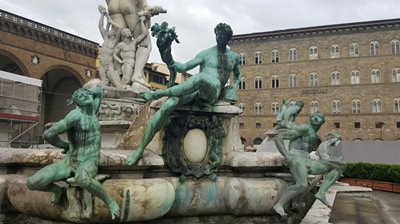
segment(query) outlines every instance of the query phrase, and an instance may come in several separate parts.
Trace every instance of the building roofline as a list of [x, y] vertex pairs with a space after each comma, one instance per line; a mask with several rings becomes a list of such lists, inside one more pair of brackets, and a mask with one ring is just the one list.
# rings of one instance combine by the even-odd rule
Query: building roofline
[[293, 28], [281, 30], [263, 32], [259, 32], [243, 34], [234, 35], [231, 40], [233, 42], [249, 39], [267, 39], [284, 38], [300, 36], [332, 33], [347, 32], [365, 30], [386, 28], [395, 27], [400, 28], [400, 18], [394, 18], [396, 19], [379, 20], [359, 22], [348, 23], [328, 25], [316, 26], [300, 28]]
[[[50, 28], [51, 29], [72, 37], [78, 38], [82, 40], [92, 44], [95, 45], [99, 45], [99, 43], [86, 39], [81, 37], [64, 31], [50, 26], [33, 20], [27, 18], [22, 16], [17, 15], [13, 13], [6, 11], [0, 9], [0, 13], [9, 14], [7, 15], [12, 15], [13, 17], [22, 19], [28, 22], [34, 23], [44, 27], [46, 28]], [[13, 20], [11, 17], [10, 20], [11, 21], [15, 23], [21, 24], [23, 22], [17, 21], [13, 21]], [[1, 16], [0, 17], [4, 17], [3, 18], [5, 17]]]
[[[40, 33], [46, 36], [61, 40], [77, 46], [81, 46], [92, 50], [87, 54], [93, 55], [97, 55], [99, 44], [95, 42], [89, 40], [67, 32], [61, 30], [29, 19], [0, 9], [0, 24], [6, 23], [10, 24], [14, 24], [14, 26], [23, 28], [25, 30], [31, 30], [36, 33]], [[4, 29], [3, 25], [0, 29]], [[46, 42], [44, 39], [42, 42]]]

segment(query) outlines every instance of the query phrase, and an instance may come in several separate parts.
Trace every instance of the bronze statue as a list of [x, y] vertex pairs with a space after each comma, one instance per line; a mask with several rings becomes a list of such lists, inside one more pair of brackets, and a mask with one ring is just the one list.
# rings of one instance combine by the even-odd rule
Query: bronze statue
[[[32, 176], [28, 178], [27, 185], [30, 190], [53, 192], [53, 204], [59, 204], [65, 199], [66, 189], [54, 183], [55, 182], [66, 179], [70, 177], [74, 177], [77, 185], [98, 197], [107, 204], [111, 212], [112, 218], [119, 217], [119, 207], [115, 200], [108, 195], [100, 182], [94, 178], [97, 174], [100, 157], [101, 140], [100, 127], [96, 114], [98, 112], [103, 94], [103, 90], [100, 86], [89, 90], [82, 88], [74, 92], [70, 103], [74, 103], [78, 106], [65, 116], [66, 117], [55, 124], [43, 133], [43, 138], [51, 144], [62, 149], [65, 157], [61, 160], [45, 167], [40, 170]], [[59, 135], [66, 132], [68, 136], [68, 142], [61, 140]]]
[[[240, 81], [239, 56], [227, 47], [227, 45], [233, 34], [231, 27], [226, 24], [221, 23], [216, 26], [215, 30], [217, 45], [201, 52], [193, 59], [184, 64], [175, 63], [176, 70], [179, 72], [184, 72], [200, 66], [200, 73], [193, 76], [183, 83], [164, 90], [140, 93], [140, 97], [148, 101], [157, 99], [167, 95], [169, 98], [160, 108], [150, 121], [145, 130], [143, 138], [133, 154], [127, 159], [127, 164], [131, 165], [136, 163], [141, 157], [145, 148], [150, 142], [154, 136], [166, 123], [170, 114], [179, 106], [195, 101], [200, 102], [205, 105], [212, 105], [221, 97], [223, 88], [227, 83], [232, 72], [235, 79], [233, 83], [232, 88], [235, 92]], [[234, 102], [236, 99], [232, 99]]]
[[[284, 209], [284, 207], [290, 200], [307, 192], [310, 190], [309, 185], [307, 180], [308, 174], [318, 175], [319, 174], [327, 174], [319, 190], [316, 194], [316, 198], [326, 205], [330, 206], [325, 197], [325, 194], [328, 188], [333, 185], [340, 176], [345, 166], [343, 166], [344, 162], [335, 158], [328, 160], [325, 155], [319, 160], [314, 160], [310, 159], [310, 152], [314, 150], [318, 146], [321, 141], [317, 134], [318, 131], [325, 121], [324, 115], [320, 112], [316, 112], [310, 115], [310, 124], [297, 125], [286, 131], [279, 134], [275, 137], [275, 143], [279, 151], [283, 156], [287, 162], [295, 184], [289, 187], [279, 200], [273, 207], [276, 212], [282, 216], [286, 216]], [[324, 155], [335, 145], [339, 143], [341, 138], [335, 135], [321, 145], [319, 151]], [[285, 148], [284, 141], [289, 139], [289, 149]]]

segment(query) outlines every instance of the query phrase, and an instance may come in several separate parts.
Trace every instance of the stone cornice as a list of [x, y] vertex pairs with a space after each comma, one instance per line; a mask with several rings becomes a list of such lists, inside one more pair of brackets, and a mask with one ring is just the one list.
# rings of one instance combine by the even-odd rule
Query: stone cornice
[[245, 41], [264, 40], [276, 39], [289, 38], [294, 38], [311, 36], [324, 35], [332, 35], [342, 33], [351, 33], [353, 32], [358, 33], [364, 31], [374, 30], [391, 29], [400, 29], [400, 18], [397, 19], [382, 20], [372, 21], [351, 23], [319, 26], [300, 28], [281, 30], [274, 31], [262, 32], [243, 34], [234, 35], [231, 40], [232, 43]]
[[97, 58], [99, 44], [91, 41], [66, 32], [60, 30], [25, 18], [8, 12], [0, 9], [0, 30], [11, 33], [30, 39], [41, 42], [67, 50], [81, 54], [86, 55], [93, 58]]

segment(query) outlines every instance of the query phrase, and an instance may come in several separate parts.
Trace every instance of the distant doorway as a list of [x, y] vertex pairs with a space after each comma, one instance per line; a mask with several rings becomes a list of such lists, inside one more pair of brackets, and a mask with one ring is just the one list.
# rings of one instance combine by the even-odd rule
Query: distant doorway
[[78, 80], [78, 76], [76, 72], [72, 71], [62, 68], [55, 68], [45, 73], [42, 78], [43, 82], [42, 89], [43, 94], [42, 97], [43, 102], [42, 117], [44, 124], [51, 122], [56, 122], [63, 118], [67, 114], [76, 106], [72, 105], [67, 105], [66, 101], [71, 98], [73, 92], [82, 86], [82, 81]]

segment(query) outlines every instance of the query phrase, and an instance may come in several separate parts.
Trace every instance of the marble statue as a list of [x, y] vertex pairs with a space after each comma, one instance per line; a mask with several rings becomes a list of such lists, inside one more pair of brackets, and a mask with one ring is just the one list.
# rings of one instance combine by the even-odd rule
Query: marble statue
[[[151, 23], [150, 21], [151, 17], [162, 13], [166, 13], [166, 10], [159, 6], [149, 6], [146, 0], [106, 0], [109, 15], [112, 21], [120, 27], [129, 29], [132, 33], [132, 36], [136, 39], [150, 28]], [[147, 90], [149, 89], [144, 75], [144, 68], [150, 55], [151, 49], [151, 36], [147, 35], [143, 40], [137, 43], [137, 48], [135, 54], [135, 62], [133, 66], [133, 70], [130, 76], [133, 79], [128, 81], [132, 83], [133, 90]], [[144, 27], [140, 24], [144, 21]], [[144, 20], [140, 19], [143, 15]], [[147, 85], [144, 85], [145, 82]]]
[[171, 46], [173, 41], [180, 43], [178, 39], [178, 37], [175, 31], [175, 27], [171, 28], [168, 28], [168, 23], [164, 22], [161, 25], [157, 23], [155, 24], [151, 27], [152, 35], [153, 36], [157, 37], [157, 46], [159, 50], [161, 57], [162, 61], [167, 65], [170, 73], [170, 78], [167, 87], [169, 87], [174, 86], [177, 73], [176, 68], [173, 66], [175, 63], [171, 53]]
[[[103, 40], [104, 40], [99, 58], [99, 74], [100, 78], [107, 87], [110, 83], [119, 89], [122, 89], [123, 87], [120, 76], [121, 74], [121, 66], [113, 60], [114, 49], [119, 42], [121, 35], [121, 30], [123, 29], [110, 18], [105, 7], [99, 4], [98, 8], [101, 15], [99, 22], [99, 30], [102, 36]], [[104, 19], [106, 16], [108, 20], [107, 23], [107, 28], [104, 28]], [[110, 30], [106, 30], [110, 28], [110, 24], [113, 24], [113, 28]]]
[[289, 104], [289, 100], [283, 100], [282, 107], [278, 115], [277, 116], [277, 123], [278, 125], [274, 128], [277, 129], [292, 129], [295, 124], [295, 120], [297, 116], [301, 111], [305, 104], [301, 101], [297, 101], [293, 104]]
[[[331, 135], [330, 139], [321, 145], [319, 151], [323, 155], [320, 160], [314, 160], [310, 159], [310, 153], [320, 144], [320, 139], [317, 134], [317, 132], [324, 123], [325, 119], [324, 115], [320, 112], [316, 112], [310, 115], [310, 124], [297, 125], [286, 131], [279, 134], [275, 137], [275, 143], [279, 151], [287, 162], [295, 184], [289, 187], [283, 194], [277, 203], [273, 207], [276, 212], [282, 216], [286, 216], [287, 215], [284, 210], [285, 205], [292, 199], [309, 191], [309, 185], [307, 180], [308, 174], [318, 175], [319, 174], [327, 174], [327, 175], [320, 188], [315, 197], [328, 206], [330, 206], [325, 197], [325, 194], [327, 190], [340, 176], [343, 170], [342, 162], [336, 159], [331, 161], [326, 158], [327, 151], [332, 147], [340, 142], [341, 138], [336, 135]], [[284, 143], [285, 140], [289, 140], [289, 145], [287, 150]]]
[[[74, 177], [77, 185], [83, 189], [100, 198], [109, 207], [113, 219], [119, 216], [119, 207], [115, 200], [107, 194], [102, 185], [95, 177], [97, 175], [100, 156], [101, 141], [100, 126], [96, 116], [99, 109], [104, 90], [100, 87], [89, 89], [81, 88], [74, 92], [70, 102], [76, 104], [76, 108], [66, 115], [66, 117], [55, 124], [43, 133], [43, 138], [51, 144], [62, 149], [65, 157], [61, 160], [45, 167], [40, 170], [32, 176], [28, 178], [27, 185], [30, 190], [44, 191], [53, 193], [53, 204], [61, 204], [65, 201], [66, 191], [65, 187], [61, 187], [53, 182], [64, 180], [70, 177]], [[68, 142], [61, 140], [59, 135], [66, 132], [68, 136]]]
[[147, 101], [154, 100], [166, 96], [170, 98], [165, 102], [151, 119], [145, 130], [143, 138], [133, 154], [131, 154], [127, 160], [127, 164], [131, 165], [136, 163], [141, 157], [145, 148], [150, 142], [154, 136], [166, 123], [170, 114], [179, 106], [195, 101], [201, 103], [205, 106], [209, 106], [215, 103], [220, 98], [222, 90], [227, 83], [232, 72], [234, 76], [234, 80], [231, 88], [236, 90], [240, 80], [239, 58], [237, 54], [229, 49], [227, 45], [233, 34], [231, 27], [228, 24], [220, 23], [215, 28], [216, 39], [217, 45], [201, 52], [193, 59], [183, 64], [176, 62], [175, 67], [178, 72], [185, 72], [194, 68], [200, 65], [200, 73], [193, 76], [186, 81], [178, 85], [169, 88], [165, 90], [161, 90], [149, 92], [143, 92], [139, 95]]
[[[137, 79], [133, 75], [134, 68], [135, 64], [137, 45], [143, 41], [148, 35], [148, 29], [142, 29], [143, 33], [138, 36], [139, 37], [133, 39], [131, 31], [127, 28], [123, 28], [121, 32], [122, 40], [119, 44], [115, 47], [113, 57], [117, 63], [121, 64], [122, 72], [122, 81], [121, 79], [122, 84], [126, 86], [132, 81], [138, 82], [148, 88], [152, 88], [149, 84], [143, 80]], [[140, 26], [144, 27], [144, 21], [145, 17], [141, 15], [140, 20]]]

